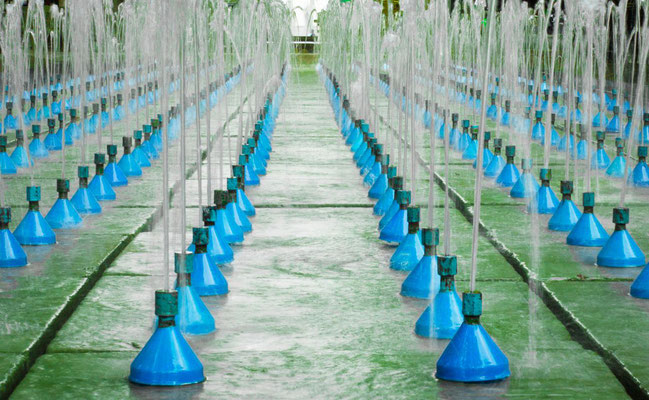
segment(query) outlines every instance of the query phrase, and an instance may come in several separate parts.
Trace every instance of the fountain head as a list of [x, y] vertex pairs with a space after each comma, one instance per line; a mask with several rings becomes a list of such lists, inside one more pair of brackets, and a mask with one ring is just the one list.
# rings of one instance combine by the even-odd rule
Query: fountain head
[[584, 212], [588, 212], [592, 213], [595, 203], [595, 194], [592, 192], [584, 192], [583, 195], [583, 200]]
[[557, 198], [552, 190], [550, 186], [550, 182], [552, 175], [551, 169], [543, 168], [540, 171], [541, 186], [537, 192], [534, 200], [528, 204], [528, 212], [536, 212], [540, 214], [550, 214], [554, 213], [559, 203]]
[[459, 115], [458, 113], [454, 113], [451, 115], [451, 119], [454, 124], [458, 122], [459, 120]]
[[612, 219], [615, 224], [615, 230], [597, 256], [597, 265], [605, 267], [636, 267], [645, 265], [645, 256], [625, 227], [629, 222], [629, 209], [625, 207], [616, 207], [613, 211], [613, 217]]
[[584, 211], [567, 237], [566, 242], [570, 245], [590, 247], [600, 247], [605, 245], [609, 238], [608, 234], [594, 214], [595, 196], [594, 192], [583, 192], [583, 199]]
[[[212, 316], [195, 289], [192, 280], [192, 275], [195, 265], [194, 254], [190, 252], [177, 252], [174, 257], [174, 270], [177, 275], [178, 307], [178, 312], [176, 320], [180, 330], [185, 334], [198, 335], [208, 334], [215, 330], [214, 320]], [[202, 253], [201, 257], [207, 260], [207, 254]]]
[[548, 185], [549, 187], [549, 181], [551, 180], [552, 174], [551, 169], [543, 168], [540, 171], [540, 180], [542, 181], [542, 185], [547, 187]]
[[16, 239], [9, 229], [9, 224], [11, 221], [11, 209], [8, 207], [0, 207], [0, 268], [15, 267], [19, 267], [27, 265], [27, 257], [19, 242]]
[[482, 294], [478, 292], [464, 292], [462, 300], [462, 312], [464, 316], [464, 321], [447, 346], [437, 363], [436, 377], [445, 380], [461, 382], [485, 382], [505, 379], [510, 376], [509, 363], [508, 359], [482, 326], [479, 321], [482, 311]]
[[25, 245], [42, 245], [53, 244], [57, 241], [55, 235], [48, 223], [43, 217], [39, 210], [39, 202], [41, 199], [41, 188], [38, 186], [28, 186], [26, 189], [26, 198], [29, 204], [28, 212], [15, 230], [14, 235], [20, 244]]
[[535, 117], [538, 122], [540, 122], [543, 117], [543, 112], [542, 110], [539, 110], [535, 111]]
[[438, 272], [436, 252], [436, 247], [439, 243], [439, 229], [434, 229], [424, 228], [421, 232], [421, 243], [423, 244], [424, 254], [414, 268], [406, 278], [402, 284], [400, 293], [402, 296], [420, 298], [432, 298], [439, 291], [440, 279]]
[[205, 380], [202, 364], [182, 335], [176, 324], [176, 316], [178, 312], [178, 291], [155, 291], [155, 313], [158, 318], [158, 326], [149, 340], [131, 364], [129, 380], [137, 384], [157, 386], [179, 386], [202, 382]]
[[420, 207], [408, 207], [407, 210], [408, 234], [415, 234], [419, 231], [420, 215]]
[[573, 182], [570, 180], [562, 180], [560, 186], [560, 192], [562, 195], [563, 200], [569, 199], [570, 201], [573, 190]]
[[121, 168], [117, 165], [116, 160], [117, 150], [117, 146], [113, 144], [109, 144], [107, 147], [107, 152], [109, 159], [108, 164], [105, 169], [104, 174], [110, 185], [115, 187], [120, 186], [124, 186], [128, 184], [128, 181], [124, 173]]
[[514, 159], [516, 151], [516, 147], [512, 145], [509, 145], [505, 147], [505, 151], [507, 160], [508, 163], [513, 164]]
[[648, 152], [648, 147], [646, 146], [638, 146], [638, 150], [637, 152], [639, 161], [646, 161], [647, 156]]
[[77, 191], [72, 197], [71, 201], [75, 209], [82, 214], [95, 214], [101, 212], [101, 207], [91, 190], [88, 189], [89, 170], [88, 166], [78, 166], [79, 187]]
[[70, 190], [69, 179], [57, 179], [56, 190], [57, 188], [58, 198], [48, 213], [45, 218], [50, 226], [55, 229], [61, 229], [74, 228], [80, 225], [82, 221], [82, 219], [78, 212], [68, 198], [68, 194]]
[[494, 150], [494, 154], [499, 155], [501, 154], [502, 143], [502, 139], [500, 138], [494, 138], [493, 142]]
[[78, 166], [78, 173], [79, 183], [80, 187], [82, 187], [86, 188], [88, 184], [89, 172], [89, 167], [87, 166]]
[[531, 171], [533, 164], [533, 162], [531, 158], [523, 158], [521, 161], [521, 167], [524, 173], [529, 172]]

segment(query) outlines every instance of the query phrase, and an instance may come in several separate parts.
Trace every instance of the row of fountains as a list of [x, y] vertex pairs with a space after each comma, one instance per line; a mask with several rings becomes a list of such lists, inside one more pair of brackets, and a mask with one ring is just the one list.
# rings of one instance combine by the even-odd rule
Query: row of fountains
[[[203, 365], [184, 336], [214, 333], [215, 321], [200, 296], [225, 295], [230, 289], [219, 267], [234, 261], [233, 246], [241, 244], [252, 229], [251, 219], [256, 212], [244, 189], [260, 184], [272, 151], [271, 141], [279, 109], [285, 94], [290, 44], [289, 12], [280, 1], [247, 2], [234, 6], [219, 0], [173, 1], [156, 2], [128, 0], [115, 9], [111, 0], [67, 0], [65, 10], [51, 5], [48, 20], [43, 0], [2, 4], [0, 16], [3, 91], [0, 104], [3, 115], [0, 139], [0, 267], [29, 267], [27, 246], [53, 246], [69, 238], [57, 238], [57, 231], [82, 228], [87, 215], [102, 214], [106, 203], [119, 202], [121, 188], [138, 184], [151, 166], [161, 168], [162, 220], [164, 231], [164, 251], [160, 261], [164, 278], [164, 288], [155, 292], [155, 331], [131, 365], [129, 380], [137, 384], [171, 386], [204, 382]], [[41, 189], [33, 180], [48, 165], [56, 165], [58, 157], [62, 175], [56, 182], [57, 200], [44, 216], [40, 209]], [[5, 185], [15, 188], [21, 176], [29, 176], [31, 184], [26, 187], [28, 209], [13, 232], [8, 228], [13, 214], [5, 199]], [[180, 191], [178, 231], [180, 249], [170, 258], [170, 216], [171, 164], [176, 160], [179, 171], [178, 185], [173, 190]], [[186, 178], [196, 172], [200, 217], [192, 231], [191, 243], [186, 242]], [[239, 87], [238, 130], [235, 144], [226, 129], [230, 117], [228, 107], [233, 89]], [[70, 199], [71, 183], [66, 176], [66, 163], [75, 163], [78, 173], [78, 187]], [[121, 137], [121, 156], [113, 131], [132, 128], [134, 134]], [[91, 176], [87, 156], [94, 148], [95, 176]], [[189, 154], [195, 150], [195, 165], [191, 168]], [[170, 283], [171, 267], [178, 277]], [[195, 140], [195, 148], [190, 148], [189, 139]]]
[[[437, 363], [436, 378], [453, 381], [480, 382], [499, 380], [510, 377], [509, 360], [480, 324], [483, 297], [476, 287], [478, 240], [482, 189], [486, 186], [503, 188], [511, 198], [524, 199], [533, 230], [539, 231], [539, 215], [549, 215], [548, 230], [565, 232], [567, 245], [598, 248], [597, 265], [601, 267], [645, 267], [645, 255], [626, 228], [630, 221], [626, 198], [629, 189], [649, 187], [649, 168], [646, 161], [649, 138], [649, 114], [646, 70], [649, 45], [649, 3], [635, 2], [636, 25], [628, 29], [627, 2], [545, 0], [532, 9], [519, 0], [458, 1], [452, 7], [445, 1], [401, 1], [399, 13], [390, 7], [387, 13], [373, 1], [331, 2], [321, 21], [321, 62], [318, 67], [344, 141], [350, 148], [370, 198], [377, 200], [372, 212], [379, 217], [379, 240], [398, 245], [390, 261], [390, 268], [409, 272], [401, 287], [401, 295], [432, 300], [415, 324], [415, 334], [426, 338], [451, 339]], [[459, 264], [450, 250], [451, 230], [449, 215], [449, 158], [471, 161], [475, 171], [472, 243], [469, 290], [459, 298], [453, 281]], [[594, 213], [595, 200], [601, 179], [619, 187], [619, 205], [613, 209], [614, 232], [608, 234]], [[442, 182], [446, 192], [444, 200], [444, 252], [437, 254], [441, 231], [434, 227], [435, 180]], [[630, 287], [630, 296], [649, 299], [649, 269], [644, 268]], [[423, 218], [416, 202], [418, 172], [428, 177], [427, 218]], [[559, 200], [551, 187], [551, 161], [564, 167]], [[542, 154], [539, 183], [533, 173], [533, 154]], [[572, 199], [576, 190], [582, 191], [582, 212]], [[519, 171], [515, 159], [517, 150], [523, 155]], [[607, 144], [612, 142], [615, 154], [612, 161]], [[444, 168], [444, 179], [435, 170], [440, 163]], [[379, 97], [387, 98], [387, 106], [381, 105]], [[419, 227], [425, 219], [428, 227]]]

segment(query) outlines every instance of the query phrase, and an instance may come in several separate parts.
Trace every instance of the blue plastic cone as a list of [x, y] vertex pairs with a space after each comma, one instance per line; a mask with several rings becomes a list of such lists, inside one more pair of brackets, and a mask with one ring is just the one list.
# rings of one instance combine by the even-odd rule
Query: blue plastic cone
[[[234, 254], [232, 249], [226, 240], [222, 238], [216, 228], [215, 224], [217, 217], [217, 209], [213, 206], [209, 206], [202, 209], [202, 216], [205, 226], [208, 230], [208, 236], [207, 253], [213, 263], [218, 265], [227, 264], [234, 260]], [[187, 250], [193, 252], [195, 248], [194, 244], [191, 244]]]
[[411, 207], [407, 209], [408, 234], [406, 236], [396, 249], [390, 260], [390, 268], [397, 270], [410, 271], [417, 265], [424, 254], [424, 249], [421, 240], [421, 233], [419, 229], [420, 215], [420, 209], [416, 207]]
[[515, 183], [510, 192], [510, 196], [514, 198], [528, 198], [534, 196], [537, 192], [540, 187], [538, 183], [530, 172], [532, 167], [532, 159], [522, 159], [522, 166], [523, 172], [517, 182]]
[[637, 267], [645, 265], [645, 258], [644, 254], [626, 228], [629, 221], [629, 208], [618, 207], [613, 209], [613, 221], [616, 225], [615, 230], [610, 236], [608, 240], [598, 254], [597, 259], [597, 265], [604, 267]]
[[436, 247], [439, 242], [439, 233], [438, 229], [422, 229], [422, 241], [425, 250], [424, 255], [415, 268], [411, 271], [402, 284], [400, 292], [402, 296], [420, 298], [433, 298], [439, 290], [440, 284], [440, 277], [438, 273], [437, 257], [435, 253]]
[[629, 176], [628, 181], [637, 187], [649, 187], [649, 167], [646, 162], [646, 159], [648, 150], [647, 146], [638, 146], [638, 162], [634, 168], [631, 175]]
[[68, 198], [69, 188], [69, 180], [65, 179], [57, 179], [57, 191], [59, 195], [58, 199], [56, 201], [45, 217], [45, 219], [51, 228], [56, 229], [66, 229], [78, 227], [83, 221], [80, 215]]
[[445, 349], [438, 361], [435, 376], [439, 379], [462, 382], [485, 382], [505, 379], [510, 376], [509, 363], [507, 358], [479, 322], [479, 318], [482, 311], [482, 294], [478, 292], [464, 292], [463, 297], [463, 309], [464, 321]]
[[379, 239], [380, 239], [389, 243], [393, 243], [400, 244], [408, 233], [407, 211], [406, 210], [410, 201], [410, 192], [401, 190], [396, 193], [395, 201], [398, 205], [398, 208], [396, 212], [380, 231]]
[[13, 151], [10, 157], [14, 164], [18, 168], [27, 168], [34, 165], [33, 160], [31, 160], [24, 146], [24, 135], [22, 130], [16, 130], [16, 146]]
[[515, 150], [516, 150], [515, 146], [506, 146], [505, 150], [507, 159], [506, 163], [498, 175], [495, 182], [501, 187], [511, 187], [520, 179], [520, 174], [515, 164], [514, 165]]
[[86, 187], [79, 187], [73, 196], [70, 201], [76, 210], [81, 214], [96, 214], [101, 213], [102, 209], [101, 206], [95, 197], [91, 190]]
[[[391, 186], [388, 186], [385, 191], [381, 196], [373, 208], [373, 213], [374, 215], [383, 217], [388, 211], [390, 207], [394, 201], [395, 191]], [[390, 180], [395, 179], [391, 177], [388, 181], [388, 185], [390, 185]]]
[[368, 197], [372, 199], [380, 199], [385, 192], [388, 188], [388, 176], [384, 173], [380, 173], [376, 178], [370, 188], [368, 192]]
[[394, 199], [390, 204], [382, 218], [380, 220], [378, 226], [379, 232], [391, 221], [394, 216], [400, 209], [399, 205], [396, 199], [397, 194], [400, 190], [395, 190], [395, 194]]
[[390, 268], [395, 270], [410, 271], [419, 263], [424, 254], [424, 249], [421, 243], [421, 235], [419, 231], [416, 233], [408, 233], [404, 239], [396, 249], [390, 259]]
[[49, 153], [47, 149], [42, 140], [38, 137], [34, 137], [29, 145], [29, 152], [31, 156], [35, 159], [40, 159], [48, 157]]
[[559, 201], [550, 186], [551, 173], [551, 169], [542, 168], [540, 172], [540, 177], [542, 184], [533, 199], [528, 205], [527, 210], [532, 213], [547, 214], [553, 214], [558, 206]]
[[512, 187], [519, 181], [520, 177], [520, 173], [517, 167], [514, 164], [508, 163], [503, 167], [495, 182], [501, 187], [505, 188]]
[[102, 153], [95, 153], [94, 155], [95, 171], [97, 172], [89, 184], [88, 187], [94, 196], [96, 200], [101, 201], [116, 200], [116, 193], [104, 175], [104, 171], [105, 155]]
[[198, 335], [204, 335], [215, 331], [215, 326], [214, 319], [198, 294], [194, 289], [191, 281], [194, 263], [193, 259], [194, 253], [175, 253], [175, 271], [178, 275], [177, 283], [178, 301], [178, 314], [176, 317], [176, 323], [183, 334]]
[[[4, 175], [12, 175], [17, 173], [17, 168], [10, 156], [4, 151], [0, 151], [0, 173]], [[0, 140], [6, 140], [6, 136], [0, 136]]]
[[649, 299], [649, 269], [646, 265], [641, 272], [636, 278], [633, 282], [630, 288], [630, 295], [637, 298]]
[[571, 199], [572, 189], [572, 181], [561, 181], [561, 189], [563, 197], [555, 212], [548, 222], [548, 229], [556, 231], [563, 231], [567, 232], [571, 231], [581, 216], [582, 214]]
[[[626, 161], [625, 157], [621, 156], [616, 156], [609, 166], [606, 171], [606, 175], [615, 178], [624, 178], [624, 170], [626, 165]], [[629, 170], [629, 175], [633, 174]]]
[[500, 154], [500, 150], [498, 147], [491, 161], [484, 170], [484, 176], [488, 178], [494, 178], [498, 177], [506, 165], [506, 162]]
[[19, 267], [27, 265], [27, 256], [20, 244], [8, 228], [8, 226], [11, 220], [11, 209], [7, 207], [8, 208], [0, 208], [0, 268]]
[[465, 160], [475, 160], [477, 156], [478, 146], [477, 140], [473, 139], [472, 139], [466, 147], [462, 153], [462, 159]]
[[39, 210], [39, 203], [41, 196], [40, 187], [36, 186], [31, 186], [26, 188], [27, 196], [27, 200], [29, 203], [29, 209], [22, 220], [14, 231], [14, 236], [21, 245], [47, 245], [56, 243], [56, 238], [55, 234]]
[[223, 275], [216, 264], [215, 265], [207, 253], [196, 253], [194, 259], [194, 271], [192, 277], [192, 286], [198, 295], [203, 296], [220, 295], [227, 294], [229, 291], [227, 280]]
[[156, 314], [158, 318], [158, 326], [149, 340], [131, 364], [129, 378], [131, 382], [144, 385], [165, 386], [178, 386], [202, 382], [205, 380], [202, 364], [185, 339], [175, 322], [175, 317], [178, 312], [178, 292], [156, 291]]
[[73, 196], [71, 202], [76, 210], [81, 214], [94, 214], [101, 213], [102, 209], [101, 206], [90, 189], [88, 189], [88, 182], [89, 172], [87, 166], [79, 166], [78, 169], [79, 183], [79, 187]]
[[454, 277], [457, 273], [457, 260], [455, 256], [438, 256], [438, 273], [440, 277], [440, 289], [429, 306], [425, 310], [418, 319], [415, 325], [415, 333], [420, 336], [429, 338], [446, 339], [451, 339], [455, 334], [463, 322], [462, 309], [462, 303], [460, 298], [455, 289]]
[[128, 185], [128, 180], [126, 176], [120, 167], [116, 164], [117, 146], [115, 145], [107, 145], [107, 153], [109, 157], [109, 161], [103, 172], [104, 176], [111, 186], [115, 187], [119, 187]]
[[250, 217], [255, 216], [256, 211], [254, 206], [248, 197], [245, 192], [244, 173], [244, 168], [241, 164], [232, 166], [233, 177], [237, 179], [236, 201], [239, 207], [245, 214]]
[[608, 234], [596, 217], [593, 212], [595, 201], [595, 197], [593, 192], [585, 192], [583, 195], [583, 200], [584, 212], [570, 232], [566, 240], [567, 244], [576, 246], [595, 247], [600, 247], [605, 245], [609, 238]]
[[244, 238], [243, 230], [234, 222], [225, 208], [229, 199], [229, 195], [227, 191], [215, 190], [214, 194], [215, 201], [217, 208], [215, 226], [220, 237], [221, 237], [230, 244], [243, 242]]

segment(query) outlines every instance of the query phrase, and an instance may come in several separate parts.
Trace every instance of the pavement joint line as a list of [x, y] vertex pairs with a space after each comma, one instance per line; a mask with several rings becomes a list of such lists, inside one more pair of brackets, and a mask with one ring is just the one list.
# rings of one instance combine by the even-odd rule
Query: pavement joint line
[[[72, 294], [68, 296], [67, 300], [48, 321], [42, 330], [40, 335], [35, 338], [26, 349], [19, 353], [19, 358], [9, 369], [0, 382], [0, 399], [7, 399], [28, 373], [39, 357], [46, 353], [49, 345], [59, 331], [103, 275], [108, 268], [134, 239], [140, 233], [151, 229], [162, 217], [162, 204], [158, 204], [147, 220], [132, 233], [125, 235], [119, 243], [110, 251], [93, 271], [88, 276], [83, 278], [80, 284]], [[211, 138], [206, 150], [201, 152], [201, 163], [207, 156], [207, 149], [212, 149], [212, 144], [219, 136], [219, 132], [223, 132], [228, 125], [242, 110], [249, 97], [250, 92], [230, 115], [223, 124]], [[169, 202], [172, 203], [173, 195], [180, 187], [181, 183], [179, 179], [170, 189], [170, 195]], [[194, 163], [186, 172], [186, 177], [191, 176], [197, 169], [197, 163]]]
[[[502, 242], [498, 239], [494, 231], [490, 229], [480, 219], [479, 224], [479, 232], [505, 259], [521, 277], [528, 286], [564, 326], [572, 338], [585, 349], [594, 351], [600, 356], [606, 365], [622, 385], [628, 394], [635, 399], [649, 399], [649, 390], [640, 381], [612, 351], [602, 344], [586, 326], [558, 299], [553, 291], [548, 288], [545, 281], [536, 277], [522, 260]], [[469, 223], [473, 223], [473, 209], [469, 204], [452, 186], [448, 185], [449, 199], [462, 214]], [[379, 119], [398, 141], [400, 139], [395, 129], [386, 122], [382, 115], [379, 115]], [[442, 190], [446, 189], [447, 183], [436, 171], [434, 180]], [[428, 164], [424, 161], [419, 152], [415, 151], [418, 163], [427, 168]]]

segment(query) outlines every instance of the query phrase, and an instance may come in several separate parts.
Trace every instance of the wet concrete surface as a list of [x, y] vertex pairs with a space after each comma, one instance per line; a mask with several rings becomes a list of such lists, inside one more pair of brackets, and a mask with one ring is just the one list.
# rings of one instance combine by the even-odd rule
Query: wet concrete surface
[[[205, 366], [206, 383], [179, 388], [148, 388], [127, 383], [130, 363], [151, 334], [153, 319], [153, 290], [163, 287], [162, 228], [159, 223], [149, 232], [140, 232], [114, 262], [76, 310], [15, 391], [13, 398], [139, 398], [143, 399], [246, 398], [300, 399], [309, 398], [434, 398], [453, 399], [517, 397], [522, 398], [625, 398], [626, 392], [598, 355], [573, 341], [564, 327], [528, 288], [511, 266], [483, 237], [480, 244], [478, 286], [485, 298], [483, 324], [509, 358], [513, 376], [503, 382], [481, 385], [468, 385], [437, 381], [433, 377], [436, 362], [447, 342], [418, 338], [413, 332], [415, 322], [428, 301], [407, 299], [398, 294], [404, 275], [387, 268], [394, 248], [379, 241], [367, 193], [338, 132], [322, 86], [314, 72], [293, 72], [276, 127], [268, 173], [259, 187], [246, 190], [253, 203], [260, 206], [244, 245], [235, 247], [235, 262], [221, 268], [229, 283], [229, 295], [203, 298], [216, 320], [217, 332], [208, 336], [187, 338]], [[451, 209], [453, 233], [452, 250], [459, 258], [458, 291], [468, 288], [471, 227], [458, 210]], [[179, 249], [179, 208], [172, 209], [172, 251]], [[196, 180], [188, 180], [188, 205], [198, 205]], [[187, 208], [188, 230], [196, 222], [198, 208]], [[443, 208], [436, 207], [434, 221], [443, 221]]]

